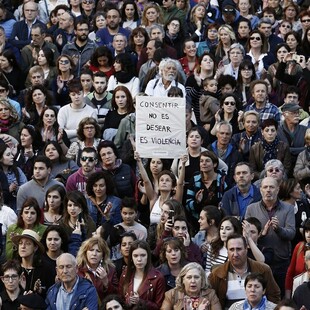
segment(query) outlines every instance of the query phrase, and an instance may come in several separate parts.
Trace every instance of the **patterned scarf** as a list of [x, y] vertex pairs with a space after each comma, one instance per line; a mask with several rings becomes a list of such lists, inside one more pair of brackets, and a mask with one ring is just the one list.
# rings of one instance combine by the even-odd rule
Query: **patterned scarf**
[[267, 143], [265, 139], [263, 137], [262, 141], [263, 151], [264, 149], [263, 164], [265, 165], [267, 161], [271, 160], [272, 159], [276, 159], [277, 157], [278, 148], [279, 140], [277, 136], [274, 141], [271, 143]]

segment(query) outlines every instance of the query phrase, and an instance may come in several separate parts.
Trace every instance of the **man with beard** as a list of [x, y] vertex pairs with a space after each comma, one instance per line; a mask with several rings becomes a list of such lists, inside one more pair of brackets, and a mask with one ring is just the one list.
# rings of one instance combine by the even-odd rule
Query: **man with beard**
[[92, 93], [88, 94], [87, 98], [90, 100], [90, 105], [91, 105], [97, 110], [98, 122], [101, 127], [103, 127], [104, 122], [106, 115], [108, 112], [112, 107], [111, 105], [112, 93], [106, 91], [107, 87], [107, 77], [103, 72], [99, 71], [93, 75], [93, 86], [94, 90]]
[[97, 31], [96, 36], [96, 41], [99, 46], [106, 45], [109, 49], [113, 50], [113, 46], [112, 45], [114, 36], [117, 34], [121, 34], [125, 35], [128, 40], [130, 33], [127, 29], [120, 27], [121, 19], [121, 15], [118, 9], [116, 8], [112, 8], [107, 11], [106, 20], [106, 27], [101, 29]]
[[84, 19], [76, 22], [74, 31], [76, 36], [75, 40], [71, 43], [67, 43], [62, 50], [62, 55], [68, 55], [72, 57], [74, 61], [75, 65], [75, 71], [73, 72], [76, 76], [80, 76], [80, 72], [82, 68], [87, 62], [91, 57], [97, 47], [95, 43], [88, 39], [89, 27], [88, 23]]
[[169, 58], [165, 58], [160, 62], [159, 67], [160, 74], [161, 78], [156, 78], [149, 81], [146, 87], [145, 93], [149, 96], [167, 96], [168, 92], [171, 87], [177, 87], [181, 89], [184, 97], [186, 96], [185, 87], [180, 83], [176, 82], [177, 74], [177, 70], [178, 66], [176, 60]]
[[80, 168], [74, 173], [70, 175], [68, 179], [66, 184], [66, 188], [67, 192], [71, 192], [72, 191], [77, 190], [84, 194], [87, 199], [87, 195], [86, 190], [86, 184], [89, 176], [93, 173], [97, 171], [100, 171], [100, 169], [96, 169], [96, 166], [98, 161], [97, 157], [97, 153], [95, 149], [91, 147], [85, 147], [82, 151], [80, 159], [81, 168]]

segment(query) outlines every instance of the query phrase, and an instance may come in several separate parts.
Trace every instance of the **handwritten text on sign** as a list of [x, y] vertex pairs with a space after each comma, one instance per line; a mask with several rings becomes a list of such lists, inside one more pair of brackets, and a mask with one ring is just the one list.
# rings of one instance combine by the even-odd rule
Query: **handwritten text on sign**
[[186, 145], [185, 118], [185, 98], [158, 97], [138, 96], [136, 98], [136, 148], [142, 158], [149, 158], [153, 157], [166, 158], [175, 158], [185, 154]]

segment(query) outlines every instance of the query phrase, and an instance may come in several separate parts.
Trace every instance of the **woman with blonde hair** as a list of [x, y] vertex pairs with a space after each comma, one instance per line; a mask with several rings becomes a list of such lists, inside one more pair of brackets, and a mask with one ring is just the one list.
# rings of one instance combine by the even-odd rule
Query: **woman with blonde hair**
[[148, 3], [144, 8], [141, 21], [141, 26], [146, 27], [144, 28], [149, 29], [149, 27], [155, 24], [159, 24], [163, 25], [163, 18], [161, 9], [159, 5], [155, 3]]
[[217, 63], [221, 63], [221, 65], [225, 65], [229, 64], [229, 60], [228, 53], [232, 44], [236, 42], [236, 36], [234, 31], [232, 27], [226, 24], [225, 24], [221, 26], [220, 26], [218, 30], [219, 44], [215, 46], [212, 47], [210, 51], [214, 54]]
[[0, 129], [1, 134], [7, 134], [13, 137], [19, 141], [20, 139], [20, 132], [23, 127], [24, 127], [24, 123], [20, 121], [19, 120], [19, 116], [15, 108], [10, 103], [7, 99], [1, 98], [0, 101]]
[[101, 238], [97, 236], [93, 236], [82, 243], [77, 255], [78, 275], [91, 281], [95, 287], [100, 301], [106, 296], [117, 292], [118, 281], [115, 268], [110, 258], [110, 251], [108, 246], [106, 242]]
[[188, 26], [190, 37], [194, 42], [200, 42], [204, 41], [206, 36], [207, 30], [207, 26], [205, 23], [206, 8], [204, 3], [197, 3], [192, 9], [190, 13], [190, 19], [188, 25]]
[[214, 290], [210, 288], [209, 284], [204, 271], [200, 264], [196, 263], [190, 263], [183, 267], [178, 276], [176, 280], [176, 287], [165, 294], [165, 298], [160, 309], [165, 310], [180, 310], [189, 307], [189, 309], [201, 309], [220, 310], [221, 306]]

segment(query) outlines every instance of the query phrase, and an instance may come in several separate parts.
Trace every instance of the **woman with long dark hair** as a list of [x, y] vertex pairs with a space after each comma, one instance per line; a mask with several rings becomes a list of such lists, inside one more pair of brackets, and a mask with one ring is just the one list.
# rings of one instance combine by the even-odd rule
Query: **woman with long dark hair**
[[57, 141], [60, 145], [64, 154], [66, 154], [70, 145], [70, 141], [67, 136], [66, 132], [60, 128], [57, 119], [58, 109], [53, 106], [45, 106], [42, 111], [39, 117], [39, 120], [36, 126], [36, 131], [42, 138], [42, 142], [46, 143], [50, 141]]
[[16, 59], [14, 52], [10, 49], [7, 49], [0, 53], [0, 76], [1, 80], [2, 78], [6, 80], [11, 86], [10, 93], [10, 97], [17, 97], [19, 93], [22, 89], [24, 89], [25, 80], [25, 76], [22, 71]]
[[96, 229], [95, 223], [90, 216], [89, 213], [86, 199], [82, 193], [77, 190], [67, 193], [67, 194], [64, 200], [64, 214], [60, 222], [60, 224], [65, 230], [69, 240], [69, 252], [76, 255], [78, 249], [82, 242], [88, 238], [92, 237], [92, 234]]
[[128, 89], [134, 99], [139, 92], [141, 90], [139, 89], [140, 85], [139, 79], [136, 76], [135, 68], [130, 54], [126, 53], [121, 53], [116, 56], [114, 61], [114, 65], [115, 73], [110, 77], [108, 82], [107, 91], [113, 92], [117, 86], [124, 86]]
[[27, 178], [23, 172], [16, 164], [14, 161], [14, 156], [10, 147], [5, 144], [0, 144], [0, 168], [5, 174], [9, 185], [10, 199], [8, 203], [13, 210], [16, 211], [16, 198], [19, 187], [27, 182]]
[[129, 31], [133, 31], [135, 29], [139, 26], [141, 22], [136, 2], [132, 0], [125, 0], [122, 5], [121, 11], [122, 23], [122, 27], [128, 29]]
[[131, 34], [129, 38], [128, 45], [131, 51], [137, 54], [139, 60], [139, 58], [143, 48], [145, 48], [149, 40], [149, 36], [146, 30], [141, 26], [139, 26], [132, 30]]
[[45, 225], [40, 224], [41, 216], [41, 209], [36, 199], [31, 197], [26, 199], [22, 206], [22, 207], [18, 216], [17, 223], [12, 225], [8, 227], [6, 245], [6, 258], [8, 259], [14, 257], [14, 249], [12, 241], [12, 236], [19, 235], [26, 229], [28, 230], [32, 230], [36, 233], [41, 237], [46, 229]]
[[151, 252], [148, 243], [140, 240], [136, 240], [132, 244], [130, 249], [128, 265], [121, 277], [119, 285], [119, 294], [124, 297], [127, 303], [131, 306], [133, 306], [139, 303], [152, 310], [158, 310], [161, 306], [164, 296], [166, 284], [165, 285], [165, 280], [162, 274], [151, 265]]
[[22, 109], [24, 123], [33, 125], [34, 126], [38, 123], [40, 116], [43, 111], [44, 108], [52, 105], [52, 99], [49, 94], [46, 88], [42, 85], [36, 85], [32, 86], [31, 90], [27, 92], [25, 108]]
[[176, 284], [176, 278], [179, 274], [182, 268], [188, 263], [186, 260], [186, 250], [184, 245], [179, 238], [168, 238], [165, 240], [161, 249], [160, 257], [161, 265], [156, 268], [164, 275], [166, 283], [166, 291], [174, 288]]
[[50, 48], [46, 47], [42, 47], [39, 51], [38, 53], [37, 62], [39, 66], [43, 69], [44, 73], [44, 79], [49, 82], [48, 83], [48, 89], [52, 90], [52, 83], [55, 78], [56, 78], [57, 74], [57, 70], [55, 64], [53, 51]]
[[113, 95], [111, 102], [112, 108], [106, 115], [104, 125], [102, 129], [103, 135], [103, 139], [112, 141], [116, 134], [120, 123], [122, 119], [134, 111], [133, 98], [131, 91], [124, 85], [121, 85], [114, 88]]
[[20, 135], [20, 143], [18, 146], [17, 152], [14, 159], [17, 164], [22, 170], [25, 174], [28, 180], [32, 179], [34, 161], [36, 157], [42, 149], [43, 145], [41, 136], [35, 130], [34, 126], [30, 125], [25, 125], [22, 129]]
[[100, 71], [104, 73], [107, 77], [108, 78], [115, 73], [115, 71], [113, 65], [114, 59], [112, 53], [108, 47], [104, 46], [99, 46], [94, 52], [90, 60], [90, 67], [89, 67], [91, 71], [96, 72]]
[[64, 230], [61, 226], [57, 225], [50, 225], [45, 231], [42, 237], [41, 242], [44, 247], [45, 251], [43, 255], [42, 259], [49, 268], [49, 273], [51, 273], [51, 277], [55, 279], [56, 275], [56, 261], [59, 256], [63, 253], [68, 252], [68, 241], [67, 236]]
[[45, 196], [44, 213], [44, 225], [54, 225], [59, 224], [60, 221], [63, 215], [64, 209], [64, 199], [66, 195], [66, 191], [64, 187], [60, 185], [52, 185], [47, 191]]
[[66, 158], [63, 152], [60, 144], [56, 141], [50, 141], [45, 144], [45, 146], [43, 150], [44, 155], [48, 157], [52, 162], [52, 167], [51, 174], [55, 177], [57, 178], [64, 174], [68, 177], [69, 175], [73, 173], [79, 169], [79, 167], [75, 161], [71, 159]]

